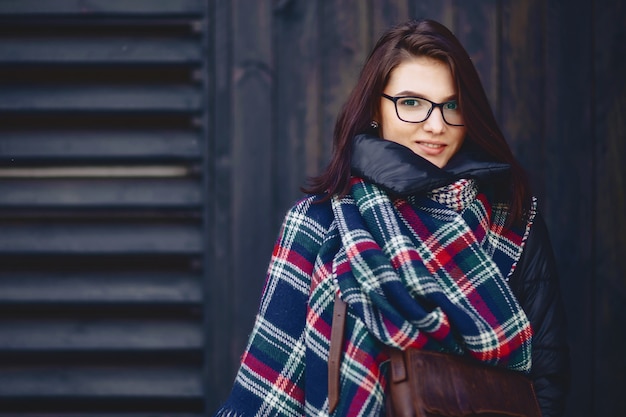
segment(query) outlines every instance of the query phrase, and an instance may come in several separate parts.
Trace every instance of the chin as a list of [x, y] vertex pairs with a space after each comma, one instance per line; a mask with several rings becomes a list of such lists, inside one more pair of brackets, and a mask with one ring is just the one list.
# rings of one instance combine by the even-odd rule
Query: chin
[[444, 168], [447, 163], [449, 160], [449, 158], [433, 158], [428, 156], [420, 155], [423, 158], [427, 160], [439, 168]]

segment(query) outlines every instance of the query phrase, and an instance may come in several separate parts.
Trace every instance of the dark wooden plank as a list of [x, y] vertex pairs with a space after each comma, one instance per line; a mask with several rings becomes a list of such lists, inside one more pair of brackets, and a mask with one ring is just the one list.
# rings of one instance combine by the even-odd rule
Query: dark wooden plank
[[0, 90], [0, 111], [23, 112], [74, 112], [79, 113], [104, 112], [198, 112], [202, 110], [202, 98], [201, 93], [198, 89], [188, 85], [168, 86], [152, 86], [130, 85], [119, 86], [111, 85], [85, 85], [81, 86], [56, 84], [41, 86], [24, 85], [20, 86], [3, 86]]
[[560, 275], [562, 289], [569, 325], [569, 339], [573, 377], [567, 408], [567, 416], [578, 416], [603, 415], [593, 411], [593, 387], [594, 351], [593, 342], [596, 332], [594, 328], [595, 307], [591, 296], [594, 287], [593, 224], [588, 220], [593, 218], [593, 202], [595, 193], [592, 173], [593, 159], [593, 122], [592, 118], [593, 98], [592, 78], [593, 70], [592, 43], [594, 35], [592, 29], [592, 4], [581, 0], [572, 2], [550, 2], [545, 19], [546, 34], [545, 45], [546, 74], [544, 95], [546, 116], [545, 133], [542, 144], [534, 145], [538, 158], [544, 152], [545, 161], [543, 183], [546, 190], [539, 204], [549, 229]]
[[273, 211], [272, 194], [273, 132], [273, 58], [271, 28], [272, 2], [268, 0], [234, 0], [232, 4], [232, 28], [234, 34], [232, 48], [233, 72], [231, 120], [233, 124], [231, 146], [233, 166], [232, 179], [232, 226], [233, 294], [234, 318], [241, 331], [237, 332], [230, 346], [239, 356], [243, 351], [258, 308], [260, 295], [277, 230], [272, 227]]
[[[112, 208], [135, 207], [172, 208], [199, 207], [203, 204], [201, 185], [198, 180], [185, 178], [177, 179], [160, 178], [156, 179], [24, 179], [3, 179], [0, 183], [0, 208], [22, 207], [37, 208], [90, 208]], [[3, 174], [0, 169], [0, 179]]]
[[320, 136], [320, 99], [321, 95], [320, 74], [319, 16], [320, 10], [320, 3], [301, 0], [281, 3], [274, 11], [274, 30], [276, 77], [276, 99], [275, 108], [276, 132], [274, 184], [282, 184], [277, 189], [277, 207], [274, 211], [272, 226], [277, 230], [287, 209], [301, 196], [299, 188], [306, 183], [306, 178], [318, 174], [327, 162], [321, 158], [321, 150], [331, 138]]
[[498, 0], [467, 0], [457, 4], [455, 28], [455, 34], [467, 51], [481, 78], [482, 83], [495, 114], [498, 115], [499, 109], [498, 83], [500, 74], [499, 61], [499, 23]]
[[411, 16], [411, 3], [415, 3], [408, 0], [404, 0], [400, 1], [396, 0], [378, 0], [372, 2], [370, 11], [371, 27], [370, 35], [371, 37], [370, 45], [373, 47], [374, 44], [383, 33], [391, 27], [416, 16]]
[[126, 366], [122, 367], [108, 366], [97, 366], [75, 367], [50, 364], [46, 366], [26, 366], [22, 365], [13, 367], [5, 366], [0, 367], [0, 400], [5, 399], [17, 400], [21, 397], [31, 398], [41, 396], [46, 399], [57, 397], [76, 400], [82, 397], [93, 399], [114, 397], [130, 399], [134, 398], [181, 399], [191, 399], [204, 395], [201, 377], [196, 366]]
[[201, 278], [195, 274], [180, 272], [165, 272], [148, 270], [132, 271], [116, 271], [100, 272], [96, 270], [59, 271], [48, 268], [40, 272], [34, 268], [41, 263], [33, 262], [33, 271], [9, 271], [4, 268], [0, 272], [0, 305], [6, 306], [13, 305], [39, 304], [44, 305], [128, 304], [139, 305], [164, 304], [171, 305], [198, 304], [203, 301]]
[[39, 0], [14, 0], [0, 2], [0, 13], [7, 15], [18, 15], [29, 16], [42, 14], [49, 15], [64, 15], [69, 14], [83, 16], [103, 15], [115, 14], [148, 16], [200, 14], [204, 11], [202, 0], [170, 0], [166, 1], [140, 0], [127, 1], [123, 0], [91, 0], [87, 2], [80, 0], [59, 0], [43, 2]]
[[623, 346], [626, 342], [626, 314], [624, 310], [626, 299], [626, 170], [623, 163], [626, 152], [626, 50], [626, 5], [623, 1], [615, 2], [598, 2], [593, 4], [593, 54], [590, 61], [594, 63], [594, 75], [593, 82], [595, 106], [593, 115], [596, 141], [594, 166], [595, 170], [594, 216], [596, 228], [593, 238], [596, 244], [595, 251], [595, 304], [596, 310], [594, 335], [596, 342], [594, 347], [595, 361], [593, 394], [594, 398], [594, 415], [626, 415], [626, 397], [623, 390], [626, 385], [626, 363]]
[[201, 349], [203, 345], [202, 326], [200, 322], [192, 320], [158, 319], [112, 319], [104, 318], [90, 319], [87, 312], [83, 312], [80, 319], [56, 319], [46, 318], [28, 319], [6, 318], [0, 321], [0, 352], [9, 353], [25, 353], [42, 352], [47, 354], [57, 351], [65, 352], [78, 351], [157, 351]]
[[202, 238], [202, 229], [195, 224], [142, 224], [136, 221], [131, 223], [65, 223], [59, 222], [53, 224], [33, 221], [29, 223], [0, 222], [0, 254], [59, 254], [91, 255], [124, 254], [198, 254], [203, 251]]
[[422, 1], [410, 3], [411, 10], [410, 10], [412, 17], [419, 18], [426, 18], [435, 20], [447, 26], [451, 30], [455, 31], [455, 6], [452, 1], [448, 0], [444, 1], [438, 0], [422, 0]]
[[231, 347], [231, 341], [236, 339], [235, 333], [249, 331], [244, 329], [234, 320], [233, 289], [233, 280], [224, 278], [233, 276], [233, 244], [232, 223], [233, 187], [226, 184], [232, 184], [233, 174], [233, 160], [231, 154], [232, 121], [233, 117], [231, 91], [232, 83], [231, 37], [233, 32], [232, 11], [232, 4], [230, 0], [216, 0], [211, 2], [209, 10], [214, 36], [210, 45], [213, 52], [213, 65], [210, 65], [213, 91], [209, 94], [208, 100], [212, 110], [209, 134], [212, 138], [211, 149], [213, 168], [213, 176], [207, 179], [209, 196], [208, 200], [213, 217], [209, 219], [214, 231], [207, 239], [208, 250], [207, 287], [211, 289], [206, 293], [207, 348], [205, 352], [207, 391], [206, 405], [210, 415], [225, 400], [231, 388], [230, 384], [224, 382], [234, 380], [241, 352]]
[[347, 99], [355, 84], [364, 62], [370, 51], [372, 44], [368, 16], [368, 3], [356, 0], [345, 0], [338, 2], [322, 2], [321, 11], [321, 34], [320, 45], [323, 52], [323, 59], [321, 63], [322, 109], [321, 131], [324, 146], [322, 150], [322, 156], [326, 161], [330, 160], [334, 127], [337, 115]]
[[527, 170], [535, 193], [540, 199], [545, 195], [543, 179], [545, 175], [544, 169], [546, 164], [545, 141], [543, 129], [545, 121], [544, 85], [545, 67], [545, 27], [542, 23], [545, 15], [544, 2], [537, 0], [522, 2], [510, 0], [502, 2], [501, 41], [502, 54], [501, 61], [501, 93], [502, 99], [500, 105], [501, 127], [516, 156]]
[[1, 39], [0, 44], [0, 64], [71, 64], [75, 63], [95, 65], [100, 64], [110, 65], [115, 64], [139, 64], [143, 65], [154, 64], [183, 64], [187, 65], [197, 63], [202, 60], [202, 53], [201, 46], [196, 39], [156, 38], [145, 39], [136, 37], [127, 37], [101, 36], [97, 38], [79, 37], [52, 37], [40, 38], [33, 36], [8, 39]]
[[[113, 160], [130, 159], [134, 160], [145, 159], [153, 160], [196, 159], [200, 157], [204, 140], [198, 132], [191, 130], [174, 129], [166, 128], [155, 130], [151, 127], [140, 130], [133, 130], [102, 128], [95, 121], [91, 129], [73, 130], [48, 129], [42, 130], [11, 130], [2, 132], [0, 142], [0, 160], [28, 160], [32, 159], [61, 160], [100, 159]], [[23, 129], [31, 129], [30, 125], [25, 125]], [[124, 123], [113, 120], [111, 123]]]

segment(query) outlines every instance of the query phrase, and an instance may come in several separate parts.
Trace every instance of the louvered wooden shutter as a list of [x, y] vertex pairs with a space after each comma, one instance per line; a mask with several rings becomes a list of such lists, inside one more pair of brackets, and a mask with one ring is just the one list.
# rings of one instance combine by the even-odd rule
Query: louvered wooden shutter
[[124, 414], [160, 416], [202, 415], [205, 411], [203, 303], [207, 225], [207, 106], [206, 2], [189, 0], [145, 1], [69, 1], [2, 0], [0, 10], [0, 415], [111, 415]]

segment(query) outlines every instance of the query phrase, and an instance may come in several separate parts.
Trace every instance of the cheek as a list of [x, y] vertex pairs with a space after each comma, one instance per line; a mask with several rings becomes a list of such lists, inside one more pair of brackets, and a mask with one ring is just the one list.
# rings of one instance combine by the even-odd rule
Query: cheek
[[467, 129], [465, 128], [461, 128], [463, 129], [459, 132], [457, 140], [460, 147], [461, 144], [462, 145], [466, 137], [467, 131]]
[[464, 142], [465, 141], [466, 133], [465, 129], [462, 131], [457, 133], [454, 138], [454, 151], [455, 153], [460, 149]]
[[384, 109], [381, 113], [380, 129], [379, 131], [380, 135], [389, 140], [400, 141], [406, 136], [412, 135], [415, 129], [419, 127], [419, 124], [411, 124], [401, 121], [397, 116], [393, 108], [389, 111]]
[[379, 125], [379, 133], [381, 137], [385, 137], [385, 135], [392, 132], [393, 130], [391, 123], [393, 119], [392, 116], [396, 116], [394, 114], [390, 114], [384, 105], [380, 112]]

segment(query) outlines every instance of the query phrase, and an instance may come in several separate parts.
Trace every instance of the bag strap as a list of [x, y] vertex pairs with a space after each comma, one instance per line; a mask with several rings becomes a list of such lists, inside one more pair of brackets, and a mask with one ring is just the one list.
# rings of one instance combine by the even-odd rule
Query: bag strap
[[390, 355], [390, 377], [392, 383], [398, 383], [406, 380], [408, 376], [405, 360], [405, 356], [403, 351], [399, 349], [389, 347], [388, 351]]
[[[347, 304], [336, 292], [334, 303], [329, 355], [328, 366], [328, 388], [329, 414], [333, 413], [338, 405], [340, 396], [340, 372], [341, 358], [347, 313]], [[398, 383], [407, 379], [407, 371], [403, 351], [391, 348], [389, 350], [391, 359], [390, 364], [390, 370], [393, 383]], [[390, 401], [386, 401], [387, 416], [393, 415]]]
[[328, 367], [328, 388], [329, 414], [333, 413], [339, 401], [340, 381], [340, 368], [346, 317], [347, 303], [341, 299], [338, 292], [335, 295], [333, 313], [329, 354]]

